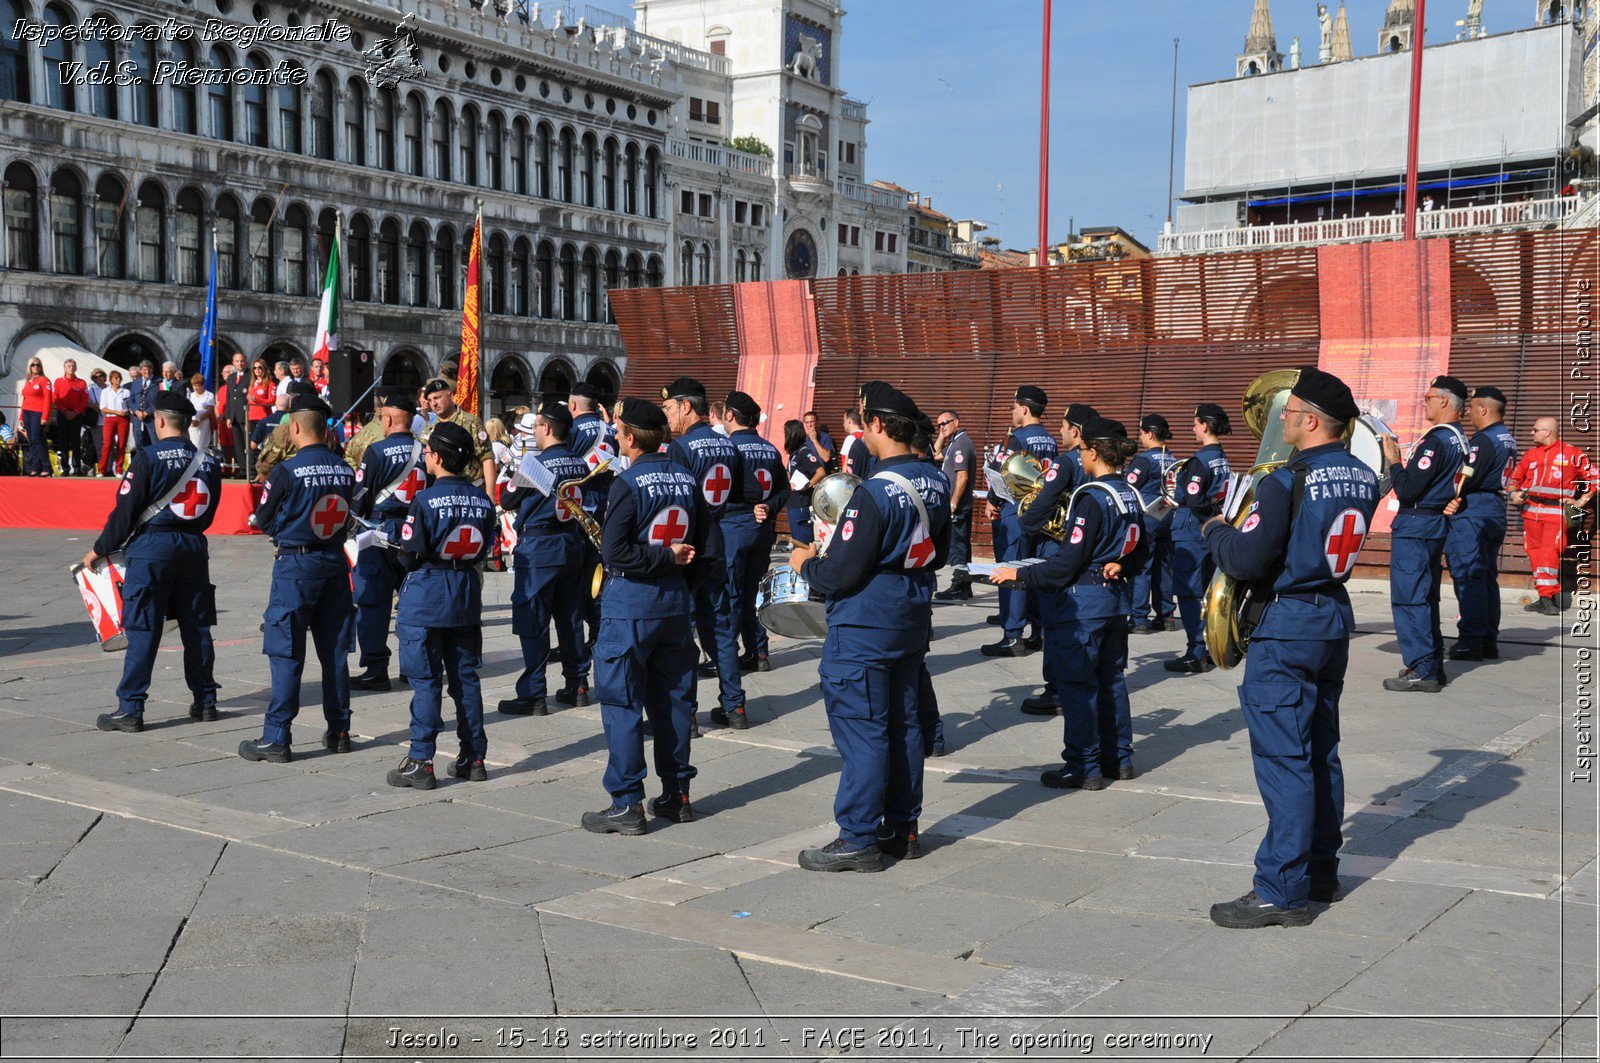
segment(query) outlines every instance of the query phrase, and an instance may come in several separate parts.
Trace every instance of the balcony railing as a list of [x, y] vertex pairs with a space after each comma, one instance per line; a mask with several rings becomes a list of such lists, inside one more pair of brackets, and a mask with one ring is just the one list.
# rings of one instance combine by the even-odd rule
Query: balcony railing
[[[1392, 214], [1299, 223], [1261, 225], [1161, 235], [1157, 253], [1164, 255], [1235, 251], [1268, 247], [1394, 239], [1403, 238], [1403, 214]], [[1417, 235], [1432, 236], [1501, 229], [1550, 227], [1563, 224], [1588, 204], [1575, 195], [1556, 199], [1478, 205], [1418, 212]]]
[[902, 194], [880, 189], [850, 181], [840, 180], [837, 185], [839, 191], [844, 197], [853, 201], [873, 206], [894, 210], [904, 210], [907, 206], [906, 197]]
[[772, 175], [773, 159], [717, 145], [673, 138], [668, 140], [668, 151], [671, 156], [718, 169], [729, 169], [758, 176], [768, 177]]
[[843, 118], [851, 120], [865, 121], [867, 117], [867, 104], [861, 101], [846, 98], [841, 101], [841, 113]]

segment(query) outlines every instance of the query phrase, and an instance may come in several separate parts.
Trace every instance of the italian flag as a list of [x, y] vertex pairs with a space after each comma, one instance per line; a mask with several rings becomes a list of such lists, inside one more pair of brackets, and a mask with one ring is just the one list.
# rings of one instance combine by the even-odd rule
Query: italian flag
[[336, 222], [322, 293], [316, 335], [312, 347], [312, 357], [331, 362], [330, 354], [339, 348], [340, 278], [340, 235], [338, 222]]

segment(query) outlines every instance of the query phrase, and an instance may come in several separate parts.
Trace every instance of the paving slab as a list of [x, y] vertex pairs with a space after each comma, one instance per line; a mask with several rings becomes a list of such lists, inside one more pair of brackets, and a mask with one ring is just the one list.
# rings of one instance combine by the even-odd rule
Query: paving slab
[[[51, 976], [32, 970], [0, 982], [0, 1013], [7, 1015], [3, 1027], [3, 1049], [7, 1059], [54, 1056], [101, 1058], [113, 1055], [132, 1022], [127, 1018], [81, 1018], [85, 1015], [133, 1016], [157, 976], [152, 972]], [[27, 1018], [46, 1015], [70, 1018]]]

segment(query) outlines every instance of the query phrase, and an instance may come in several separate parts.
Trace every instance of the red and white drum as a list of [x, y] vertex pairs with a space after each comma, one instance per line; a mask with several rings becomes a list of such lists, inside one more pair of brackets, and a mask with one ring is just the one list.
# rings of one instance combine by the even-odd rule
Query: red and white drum
[[70, 571], [82, 597], [102, 649], [107, 652], [121, 651], [126, 648], [126, 636], [123, 629], [123, 605], [121, 589], [125, 573], [125, 556], [118, 552], [98, 561], [94, 569], [85, 568], [80, 562], [71, 566]]

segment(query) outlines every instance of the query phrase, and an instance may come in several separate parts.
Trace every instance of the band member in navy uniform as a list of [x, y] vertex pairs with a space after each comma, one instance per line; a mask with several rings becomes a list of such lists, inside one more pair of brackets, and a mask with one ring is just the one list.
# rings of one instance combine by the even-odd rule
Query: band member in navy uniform
[[[662, 389], [662, 406], [673, 437], [666, 454], [671, 460], [688, 469], [695, 478], [711, 518], [727, 529], [727, 505], [738, 493], [743, 467], [739, 449], [729, 437], [716, 432], [708, 420], [709, 407], [705, 387], [695, 379], [682, 376]], [[694, 618], [700, 646], [714, 659], [718, 690], [718, 705], [711, 713], [712, 723], [744, 730], [749, 723], [739, 663], [737, 618], [732, 609], [730, 566], [718, 568], [708, 568], [694, 595]], [[736, 528], [723, 532], [724, 550], [729, 536], [736, 538], [748, 523], [735, 521]]]
[[1085, 477], [1070, 497], [1066, 538], [1046, 563], [1022, 568], [997, 567], [990, 579], [996, 583], [1015, 579], [1040, 592], [1045, 612], [1045, 652], [1051, 660], [1064, 723], [1063, 767], [1042, 773], [1041, 781], [1052, 788], [1100, 790], [1108, 779], [1135, 779], [1131, 717], [1125, 679], [1131, 575], [1145, 559], [1141, 502], [1121, 471], [1136, 449], [1121, 423], [1094, 415], [1082, 426], [1076, 443]]
[[[615, 428], [599, 415], [600, 390], [590, 383], [580, 382], [570, 388], [567, 404], [573, 419], [573, 426], [568, 439], [568, 449], [594, 469], [605, 459], [616, 455]], [[585, 509], [602, 526], [605, 519], [605, 507], [615, 469], [587, 482], [582, 489]], [[590, 592], [589, 585], [585, 585], [581, 614], [588, 631], [587, 642], [592, 648], [602, 616], [599, 602]], [[560, 703], [584, 707], [590, 703], [588, 688], [585, 684], [577, 687], [565, 687], [555, 695]], [[601, 561], [599, 550], [584, 537], [582, 566], [591, 571]]]
[[[1025, 385], [1016, 389], [1012, 414], [1013, 428], [1003, 444], [1004, 452], [1030, 452], [1048, 469], [1058, 457], [1057, 442], [1043, 426], [1040, 420], [1049, 402], [1045, 392], [1036, 386]], [[999, 592], [1000, 609], [998, 620], [990, 618], [1003, 628], [1003, 638], [998, 643], [982, 646], [982, 653], [987, 656], [1019, 656], [1043, 642], [1028, 646], [1023, 645], [1024, 626], [1031, 620], [1038, 624], [1038, 601], [1022, 590], [1004, 589]], [[1002, 563], [1034, 557], [1034, 539], [1022, 529], [1015, 502], [1006, 502], [998, 509], [994, 548], [996, 559]]]
[[1517, 462], [1517, 446], [1514, 435], [1503, 423], [1506, 400], [1503, 391], [1494, 387], [1474, 388], [1467, 411], [1474, 428], [1465, 464], [1473, 470], [1461, 487], [1459, 499], [1447, 504], [1445, 512], [1449, 519], [1445, 550], [1459, 606], [1458, 639], [1448, 652], [1451, 659], [1469, 660], [1497, 659], [1500, 609], [1498, 557], [1507, 531], [1506, 500], [1508, 479]]
[[1253, 890], [1236, 900], [1212, 905], [1211, 921], [1229, 929], [1304, 925], [1310, 921], [1308, 902], [1331, 903], [1342, 896], [1337, 875], [1344, 797], [1338, 746], [1339, 713], [1354, 619], [1346, 587], [1377, 507], [1377, 476], [1341, 444], [1342, 433], [1359, 411], [1348, 387], [1337, 377], [1310, 367], [1302, 369], [1281, 416], [1284, 442], [1299, 448], [1293, 460], [1257, 484], [1254, 506], [1238, 529], [1218, 516], [1204, 527], [1206, 547], [1224, 573], [1258, 587], [1266, 606], [1250, 636], [1240, 699], [1250, 738], [1254, 772], [1270, 820], [1257, 854]]
[[[925, 757], [944, 757], [947, 753], [944, 730], [936, 693], [926, 661], [926, 654], [931, 651], [932, 629], [932, 612], [930, 608], [929, 619], [928, 644], [919, 676], [917, 706], [917, 713]], [[932, 465], [944, 481], [944, 496], [948, 504], [952, 488], [940, 462], [933, 459], [934, 439], [937, 430], [931, 419], [919, 409], [916, 420], [916, 433], [912, 447], [915, 457]]]
[[[1082, 427], [1098, 414], [1092, 406], [1072, 402], [1063, 415], [1061, 425], [1062, 446], [1057, 460], [1045, 473], [1041, 487], [1027, 509], [1017, 514], [1023, 531], [1036, 543], [1035, 557], [1052, 558], [1061, 550], [1061, 544], [1043, 534], [1043, 529], [1076, 489], [1087, 479], [1079, 452]], [[1023, 700], [1022, 712], [1033, 715], [1055, 715], [1059, 710], [1054, 658], [1047, 653], [1043, 661], [1044, 689], [1041, 694]], [[1031, 598], [1039, 603], [1041, 637], [1047, 641], [1051, 615], [1059, 613], [1059, 608], [1045, 600], [1058, 592], [1055, 588], [1042, 590], [1030, 589]]]
[[548, 470], [555, 488], [547, 494], [534, 487], [508, 482], [502, 490], [501, 506], [515, 515], [516, 536], [512, 628], [520, 641], [524, 668], [517, 680], [514, 698], [499, 701], [499, 712], [511, 715], [547, 715], [547, 671], [550, 652], [550, 627], [554, 623], [565, 688], [586, 687], [590, 657], [583, 637], [581, 609], [594, 569], [585, 565], [587, 537], [581, 525], [557, 499], [564, 497], [581, 508], [581, 489], [575, 485], [591, 468], [567, 447], [573, 419], [565, 405], [549, 401], [540, 408], [532, 431], [538, 450], [534, 460]]
[[389, 786], [433, 789], [436, 784], [433, 762], [437, 734], [442, 728], [442, 697], [446, 684], [457, 709], [458, 756], [450, 768], [452, 778], [484, 782], [488, 777], [484, 764], [487, 749], [479, 672], [482, 662], [482, 563], [491, 555], [499, 530], [495, 507], [484, 490], [467, 477], [477, 466], [478, 440], [463, 426], [444, 421], [434, 427], [427, 440], [427, 471], [433, 482], [412, 501], [397, 541], [408, 573], [401, 591], [396, 626], [402, 669], [411, 683], [411, 741], [406, 758], [386, 775]]
[[190, 718], [209, 721], [217, 719], [212, 632], [216, 616], [214, 587], [209, 580], [208, 548], [204, 534], [214, 518], [221, 491], [221, 468], [211, 456], [197, 452], [186, 433], [193, 407], [183, 395], [163, 391], [155, 395], [152, 419], [156, 443], [139, 448], [119, 486], [115, 504], [104, 529], [82, 561], [87, 568], [121, 548], [127, 559], [121, 589], [126, 652], [122, 679], [117, 688], [118, 710], [96, 718], [101, 731], [140, 732], [153, 667], [167, 615], [176, 617], [183, 646], [184, 679], [192, 695]]
[[[375, 524], [391, 542], [396, 540], [412, 499], [425, 487], [427, 477], [421, 443], [410, 433], [417, 404], [403, 388], [379, 388], [377, 417], [381, 420], [383, 436], [365, 449], [356, 476], [356, 492], [351, 507], [356, 516]], [[363, 673], [350, 679], [352, 690], [390, 691], [388, 631], [395, 598], [404, 577], [404, 568], [393, 550], [369, 547], [358, 554], [355, 570], [356, 633]]]
[[777, 514], [783, 510], [790, 491], [783, 460], [777, 448], [756, 433], [762, 409], [751, 396], [737, 390], [727, 396], [725, 417], [730, 439], [740, 453], [740, 481], [736, 494], [728, 503], [722, 525], [729, 569], [730, 609], [746, 649], [738, 665], [744, 671], [768, 671], [768, 637], [756, 614], [755, 599], [759, 585], [768, 568], [771, 550], [775, 542]]
[[1444, 648], [1440, 619], [1443, 556], [1449, 520], [1443, 510], [1460, 492], [1459, 475], [1467, 459], [1467, 441], [1458, 425], [1467, 399], [1467, 387], [1455, 377], [1439, 376], [1432, 381], [1424, 397], [1424, 416], [1432, 426], [1415, 447], [1409, 462], [1402, 465], [1398, 443], [1388, 436], [1383, 443], [1385, 461], [1390, 465], [1393, 489], [1400, 506], [1391, 529], [1390, 579], [1392, 608], [1397, 638], [1405, 666], [1397, 677], [1383, 680], [1386, 691], [1438, 693], [1447, 682], [1443, 668]]
[[1186, 635], [1186, 650], [1180, 657], [1162, 662], [1167, 671], [1186, 674], [1206, 673], [1215, 667], [1205, 644], [1202, 605], [1213, 571], [1213, 563], [1206, 550], [1202, 533], [1203, 523], [1218, 513], [1231, 470], [1218, 438], [1231, 433], [1231, 423], [1225, 410], [1215, 403], [1197, 405], [1192, 428], [1199, 450], [1182, 465], [1177, 475], [1175, 500], [1180, 508], [1172, 516], [1171, 537], [1173, 551], [1172, 572], [1180, 616]]
[[863, 440], [863, 431], [860, 421], [859, 409], [845, 410], [843, 415], [844, 433], [837, 454], [840, 472], [864, 478], [870, 473], [871, 456]]
[[[1132, 634], [1142, 634], [1166, 630], [1170, 627], [1174, 612], [1172, 562], [1172, 512], [1157, 517], [1147, 512], [1143, 519], [1147, 542], [1146, 563], [1133, 579]], [[1166, 447], [1172, 435], [1166, 418], [1159, 414], [1147, 414], [1140, 420], [1139, 443], [1144, 449], [1128, 462], [1126, 480], [1139, 494], [1144, 505], [1148, 508], [1164, 496], [1172, 500], [1179, 459]]]
[[807, 544], [814, 542], [815, 534], [811, 513], [814, 486], [827, 474], [824, 462], [820, 459], [806, 436], [803, 422], [793, 419], [785, 422], [784, 431], [790, 494], [786, 504], [790, 536], [796, 543]]
[[295, 454], [274, 466], [265, 484], [253, 520], [274, 540], [276, 551], [270, 595], [264, 618], [263, 653], [270, 659], [271, 693], [261, 740], [241, 742], [239, 753], [245, 760], [284, 763], [292, 758], [291, 725], [298, 713], [308, 629], [321, 665], [325, 747], [339, 753], [348, 752], [350, 718], [348, 652], [353, 614], [349, 567], [343, 552], [355, 472], [324, 443], [332, 410], [314, 393], [294, 397], [286, 421]]
[[609, 754], [604, 780], [612, 804], [582, 817], [583, 828], [596, 833], [643, 834], [647, 828], [643, 808], [645, 766], [642, 725], [647, 715], [654, 734], [654, 764], [664, 792], [651, 803], [654, 814], [681, 822], [692, 821], [689, 789], [696, 772], [689, 760], [697, 652], [686, 621], [691, 614], [693, 591], [721, 561], [719, 534], [697, 480], [690, 471], [659, 452], [668, 435], [667, 417], [659, 407], [642, 399], [629, 398], [620, 403], [617, 444], [631, 464], [613, 482], [602, 538], [608, 582], [602, 600], [603, 618], [595, 649], [595, 682]]
[[855, 489], [824, 557], [810, 547], [796, 547], [789, 562], [825, 600], [829, 626], [818, 671], [831, 734], [843, 762], [834, 811], [840, 835], [826, 846], [801, 852], [799, 866], [811, 871], [880, 871], [885, 853], [898, 859], [921, 856], [917, 822], [921, 809], [924, 747], [917, 706], [919, 679], [925, 662], [936, 570], [944, 564], [950, 535], [948, 484], [939, 469], [912, 453], [918, 410], [910, 398], [886, 383], [874, 381], [863, 389], [864, 438], [875, 460], [874, 474]]

